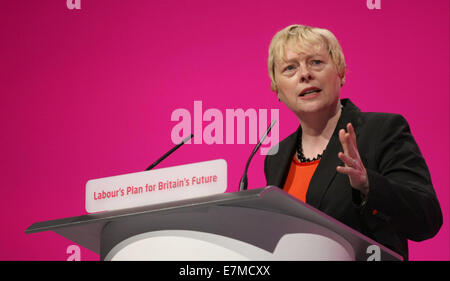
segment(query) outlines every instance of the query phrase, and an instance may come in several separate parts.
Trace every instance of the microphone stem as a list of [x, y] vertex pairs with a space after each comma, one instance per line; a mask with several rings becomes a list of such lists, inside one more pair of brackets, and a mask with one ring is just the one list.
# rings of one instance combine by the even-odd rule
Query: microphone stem
[[191, 135], [187, 137], [180, 143], [174, 147], [169, 151], [157, 160], [146, 169], [146, 171], [153, 169], [153, 168], [166, 158], [176, 150], [180, 147], [191, 138], [193, 137], [193, 134], [191, 134]]
[[244, 173], [241, 179], [239, 186], [239, 191], [242, 191], [247, 190], [248, 182], [247, 173], [249, 165], [253, 157], [256, 153], [261, 145], [276, 122], [276, 120], [273, 120], [269, 127], [268, 127], [266, 131], [252, 152], [248, 160], [245, 168]]

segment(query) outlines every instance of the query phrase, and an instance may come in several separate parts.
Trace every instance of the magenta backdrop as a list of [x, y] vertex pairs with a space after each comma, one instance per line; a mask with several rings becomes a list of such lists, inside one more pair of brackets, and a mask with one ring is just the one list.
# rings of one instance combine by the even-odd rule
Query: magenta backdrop
[[[193, 114], [194, 99], [202, 101], [204, 110], [215, 107], [225, 114], [225, 109], [280, 109], [280, 138], [284, 138], [297, 128], [297, 121], [291, 112], [279, 102], [270, 90], [266, 64], [268, 44], [275, 32], [288, 25], [296, 23], [329, 28], [342, 43], [348, 66], [347, 83], [342, 89], [341, 96], [351, 98], [362, 110], [398, 113], [406, 117], [430, 168], [435, 189], [443, 210], [444, 226], [435, 238], [420, 243], [410, 242], [410, 260], [449, 260], [449, 235], [449, 0], [381, 0], [381, 10], [368, 10], [366, 0], [268, 1], [257, 0], [237, 1], [157, 1], [81, 0], [81, 10], [68, 10], [65, 0], [28, 1], [22, 0], [1, 1], [0, 18], [1, 147], [2, 175], [0, 260], [67, 260], [66, 248], [74, 243], [52, 232], [25, 235], [24, 230], [35, 222], [86, 214], [84, 207], [85, 184], [90, 179], [141, 171], [172, 147], [171, 128], [177, 123], [170, 120], [171, 113], [178, 108], [186, 108]], [[243, 168], [253, 145], [247, 144], [187, 145], [159, 165], [163, 167], [221, 158], [228, 162], [228, 191], [236, 191]], [[249, 168], [249, 186], [253, 188], [264, 187], [263, 156], [258, 154]], [[96, 260], [100, 256], [82, 247], [81, 260]]]

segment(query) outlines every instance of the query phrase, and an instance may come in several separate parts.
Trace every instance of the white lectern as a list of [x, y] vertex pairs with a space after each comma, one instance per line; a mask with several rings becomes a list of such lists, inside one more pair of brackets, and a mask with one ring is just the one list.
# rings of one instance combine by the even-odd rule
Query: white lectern
[[283, 260], [366, 260], [374, 255], [380, 260], [404, 260], [401, 256], [340, 222], [291, 196], [277, 187], [270, 186], [265, 188], [216, 195], [162, 204], [94, 214], [36, 223], [27, 228], [26, 233], [33, 233], [51, 230], [99, 254], [102, 260], [250, 260], [254, 261]]

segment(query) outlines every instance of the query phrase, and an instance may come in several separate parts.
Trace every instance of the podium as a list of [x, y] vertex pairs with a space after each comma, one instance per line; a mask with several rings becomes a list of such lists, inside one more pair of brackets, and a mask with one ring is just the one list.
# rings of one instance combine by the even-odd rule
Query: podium
[[375, 260], [389, 261], [404, 260], [400, 255], [320, 211], [302, 202], [274, 186], [231, 193], [227, 193], [149, 206], [96, 213], [69, 218], [34, 223], [24, 232], [28, 234], [46, 231], [52, 231], [88, 249], [100, 254], [100, 260], [215, 260], [248, 260], [252, 261], [289, 260]]

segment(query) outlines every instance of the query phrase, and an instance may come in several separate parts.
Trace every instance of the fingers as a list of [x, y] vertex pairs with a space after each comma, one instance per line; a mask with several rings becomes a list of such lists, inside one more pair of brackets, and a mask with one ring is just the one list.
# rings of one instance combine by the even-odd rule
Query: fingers
[[344, 162], [345, 166], [341, 171], [350, 175], [354, 172], [350, 169], [355, 169], [360, 171], [363, 169], [362, 164], [360, 160], [358, 149], [356, 143], [356, 135], [353, 127], [351, 123], [348, 123], [346, 127], [348, 132], [343, 129], [339, 130], [339, 138], [343, 148], [344, 152], [339, 152], [338, 157]]
[[348, 123], [346, 127], [347, 127], [347, 131], [346, 133], [344, 129], [339, 130], [339, 138], [344, 151], [344, 154], [348, 155], [351, 157], [355, 158], [359, 158], [359, 154], [356, 142], [356, 135], [353, 127], [351, 123]]
[[367, 173], [359, 155], [356, 139], [355, 131], [351, 123], [348, 123], [346, 127], [347, 132], [343, 129], [339, 130], [339, 139], [342, 145], [344, 152], [338, 152], [338, 158], [342, 160], [345, 166], [337, 166], [336, 168], [337, 172], [348, 175], [350, 181], [350, 185], [354, 188], [359, 190], [365, 194], [367, 194], [369, 187]]
[[339, 132], [339, 139], [343, 148], [345, 154], [349, 155], [349, 149], [348, 138], [346, 136], [347, 134], [344, 129], [341, 129]]
[[345, 166], [350, 167], [352, 168], [361, 170], [361, 166], [359, 162], [355, 159], [341, 152], [339, 153], [338, 154], [338, 158], [342, 160], [344, 162]]
[[347, 126], [347, 130], [351, 136], [352, 138], [352, 139], [356, 140], [356, 136], [353, 125], [350, 123], [348, 123]]
[[353, 125], [350, 123], [348, 123], [347, 126], [347, 130], [350, 136], [350, 141], [351, 139], [352, 146], [354, 150], [353, 153], [356, 155], [354, 156], [359, 155], [357, 147], [356, 136], [356, 134]]
[[359, 161], [350, 157], [344, 153], [340, 152], [338, 155], [339, 159], [340, 159], [344, 162], [345, 166], [337, 166], [336, 170], [340, 173], [346, 174], [350, 177], [350, 181], [353, 182], [352, 178], [353, 179], [360, 179], [361, 177], [365, 172], [363, 164]]
[[344, 129], [341, 129], [339, 132], [339, 137], [341, 144], [342, 145], [344, 154], [345, 154], [351, 157], [355, 157], [355, 149], [349, 133], [346, 133]]
[[361, 171], [358, 170], [350, 167], [337, 166], [336, 170], [340, 173], [345, 174], [353, 178], [359, 178], [361, 175]]

